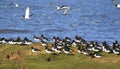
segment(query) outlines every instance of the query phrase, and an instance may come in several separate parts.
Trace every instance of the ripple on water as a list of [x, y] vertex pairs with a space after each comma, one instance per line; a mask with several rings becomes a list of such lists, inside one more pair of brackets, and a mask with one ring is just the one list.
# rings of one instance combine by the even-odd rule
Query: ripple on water
[[0, 29], [0, 33], [27, 33], [31, 31], [29, 30], [23, 30], [11, 29]]
[[[31, 0], [0, 0], [0, 25], [0, 37], [4, 36], [5, 37], [10, 37], [8, 36], [15, 37], [19, 36], [22, 37], [26, 36], [29, 38], [35, 34], [35, 35], [39, 35], [42, 33], [47, 36], [49, 36], [51, 37], [55, 35], [56, 36], [62, 37], [69, 36], [74, 38], [75, 34], [76, 35], [80, 36], [90, 41], [91, 40], [102, 41], [106, 40], [107, 41], [111, 41], [116, 40], [120, 41], [120, 26], [119, 28], [120, 22], [120, 10], [114, 7], [113, 2], [112, 4], [111, 0], [35, 0], [37, 1]], [[67, 15], [64, 16], [62, 12], [62, 11], [55, 12], [56, 7], [55, 7], [56, 5], [60, 6], [63, 5], [67, 5], [71, 7], [71, 8]], [[24, 14], [25, 12], [26, 6], [30, 5], [30, 13], [34, 15], [28, 20], [21, 18]], [[20, 8], [16, 8], [13, 6], [8, 6], [8, 4], [12, 3], [18, 3], [20, 4]]]

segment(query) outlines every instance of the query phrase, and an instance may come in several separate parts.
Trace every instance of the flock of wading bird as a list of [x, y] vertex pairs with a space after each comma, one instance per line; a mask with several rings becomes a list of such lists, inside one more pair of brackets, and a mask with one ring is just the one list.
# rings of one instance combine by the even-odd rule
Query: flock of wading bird
[[[75, 48], [76, 48], [78, 53], [90, 56], [91, 57], [100, 58], [103, 56], [99, 53], [101, 52], [105, 52], [109, 54], [109, 53], [113, 53], [117, 55], [119, 55], [120, 53], [120, 45], [118, 41], [116, 40], [114, 41], [112, 46], [109, 46], [106, 41], [103, 41], [100, 45], [98, 42], [94, 41], [87, 42], [86, 40], [81, 37], [77, 36], [74, 36], [76, 37], [72, 40], [71, 38], [67, 37], [66, 37], [63, 39], [62, 39], [59, 37], [53, 36], [52, 38], [52, 42], [46, 37], [45, 37], [42, 33], [40, 37], [34, 36], [33, 37], [33, 38], [35, 42], [39, 42], [41, 45], [39, 46], [43, 46], [45, 49], [44, 49], [46, 53], [55, 53], [62, 54], [60, 53], [70, 54], [74, 54], [72, 53], [76, 51], [72, 49]], [[30, 46], [30, 44], [34, 43], [32, 42], [34, 41], [30, 40], [26, 37], [23, 39], [22, 40], [19, 36], [16, 40], [12, 38], [8, 39], [2, 38], [0, 38], [0, 43], [3, 44], [15, 44], [27, 46]], [[35, 53], [38, 52], [40, 52], [43, 51], [32, 46], [31, 47], [31, 51]], [[48, 43], [51, 43], [52, 45], [53, 46], [49, 46]]]

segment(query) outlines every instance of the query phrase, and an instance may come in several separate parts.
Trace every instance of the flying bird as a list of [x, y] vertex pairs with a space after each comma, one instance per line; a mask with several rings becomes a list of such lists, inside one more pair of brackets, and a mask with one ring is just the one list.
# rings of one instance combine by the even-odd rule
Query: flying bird
[[30, 7], [29, 6], [26, 8], [25, 15], [22, 16], [26, 19], [30, 19]]
[[70, 9], [70, 6], [63, 5], [61, 6], [56, 6], [56, 9], [60, 11], [63, 11], [63, 14], [66, 15]]

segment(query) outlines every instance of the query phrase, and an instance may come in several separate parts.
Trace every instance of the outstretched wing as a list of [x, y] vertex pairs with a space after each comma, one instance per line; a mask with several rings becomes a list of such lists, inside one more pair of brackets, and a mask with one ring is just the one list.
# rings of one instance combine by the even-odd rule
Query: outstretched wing
[[30, 14], [30, 9], [31, 8], [27, 7], [25, 13], [25, 18], [29, 18]]

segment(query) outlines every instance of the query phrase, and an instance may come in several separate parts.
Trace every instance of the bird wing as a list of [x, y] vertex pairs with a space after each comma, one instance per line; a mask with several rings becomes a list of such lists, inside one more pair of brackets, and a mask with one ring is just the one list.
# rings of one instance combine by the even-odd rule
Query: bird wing
[[30, 9], [31, 8], [27, 7], [25, 13], [25, 17], [28, 18], [30, 14]]
[[63, 7], [63, 14], [66, 15], [70, 9], [69, 7], [65, 7], [64, 9]]

